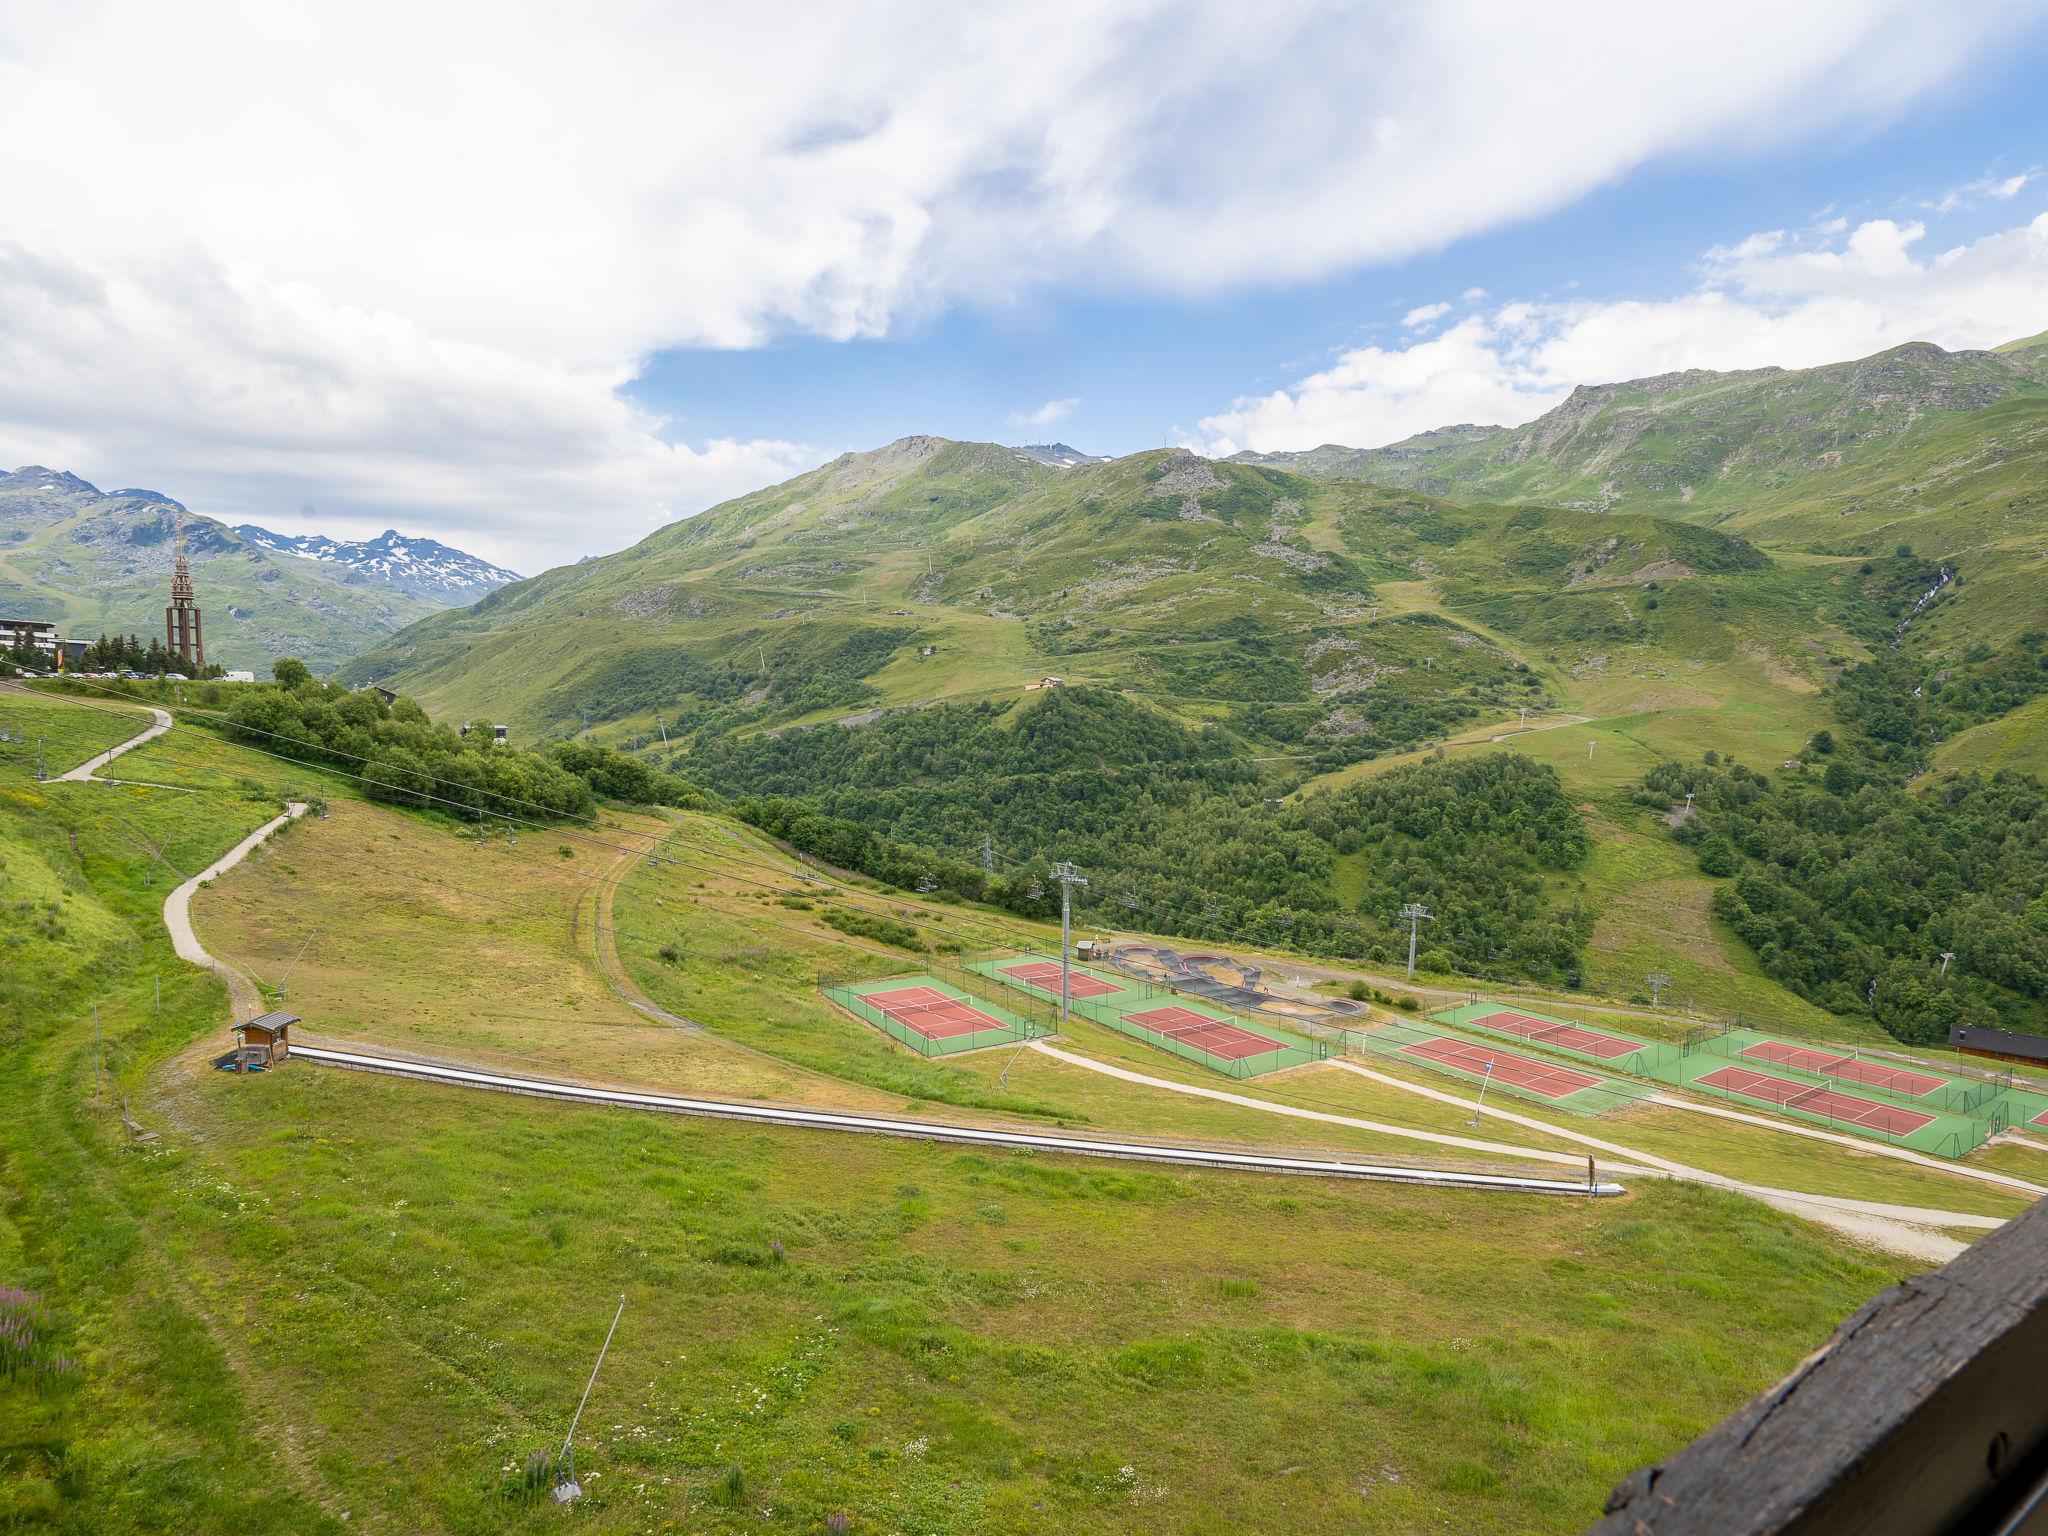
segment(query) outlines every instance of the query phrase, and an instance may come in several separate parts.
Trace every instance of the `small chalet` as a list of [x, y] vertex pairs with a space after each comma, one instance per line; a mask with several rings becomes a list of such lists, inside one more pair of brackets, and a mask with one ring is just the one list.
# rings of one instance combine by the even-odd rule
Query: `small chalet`
[[297, 1016], [281, 1011], [275, 1011], [232, 1026], [237, 1043], [231, 1051], [215, 1059], [216, 1066], [225, 1070], [243, 1071], [262, 1070], [284, 1061], [289, 1055], [289, 1027], [299, 1021]]
[[1960, 1053], [2036, 1067], [2048, 1066], [2048, 1037], [2015, 1033], [1990, 1028], [1955, 1025], [1950, 1028], [1949, 1045]]

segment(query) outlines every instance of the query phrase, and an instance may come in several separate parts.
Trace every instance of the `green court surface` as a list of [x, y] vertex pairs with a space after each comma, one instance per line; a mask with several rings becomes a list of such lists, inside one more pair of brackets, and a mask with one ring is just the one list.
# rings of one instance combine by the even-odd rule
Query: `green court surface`
[[[1180, 996], [1165, 988], [1081, 965], [1070, 965], [1066, 981], [1071, 1013], [1175, 1055], [1241, 1080], [1326, 1058], [1328, 1047], [1262, 1022], [1254, 1024], [1205, 1000]], [[1035, 954], [969, 962], [967, 969], [1037, 996], [1057, 998], [1062, 984], [1058, 959]]]
[[1816, 1125], [1938, 1155], [1960, 1157], [2009, 1124], [2023, 1123], [2039, 1095], [2014, 1090], [2008, 1076], [1971, 1075], [1877, 1052], [1798, 1041], [1724, 1025], [1702, 1025], [1690, 1031], [1683, 1043], [1655, 1042], [1601, 1025], [1582, 1024], [1514, 1005], [1481, 1002], [1439, 1012], [1432, 1020], [1521, 1042], [1535, 1050], [1602, 1064], [1610, 1071], [1691, 1090], [1745, 1110], [1773, 1112]]
[[931, 1057], [1019, 1042], [1047, 1032], [996, 1004], [989, 1003], [953, 984], [928, 975], [914, 974], [881, 979], [829, 985], [822, 989], [826, 997], [921, 1054]]

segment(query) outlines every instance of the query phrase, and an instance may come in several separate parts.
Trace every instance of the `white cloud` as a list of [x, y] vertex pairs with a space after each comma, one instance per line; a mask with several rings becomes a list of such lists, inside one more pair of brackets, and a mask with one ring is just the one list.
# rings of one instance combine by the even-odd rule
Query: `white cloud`
[[166, 8], [111, 0], [19, 0], [0, 15], [0, 236], [10, 251], [0, 314], [0, 445], [121, 483], [152, 483], [215, 511], [266, 518], [302, 503], [462, 536], [520, 565], [624, 541], [650, 523], [813, 458], [781, 442], [707, 443], [683, 423], [649, 422], [615, 397], [657, 350], [757, 345], [783, 334], [883, 336], [960, 301], [1003, 306], [1053, 281], [1178, 294], [1305, 279], [1437, 248], [1468, 234], [1554, 209], [1658, 156], [1766, 141], [1885, 115], [1953, 74], [2011, 22], [2004, 0], [1930, 7], [1907, 0], [1734, 0], [1706, 9], [1595, 2], [1571, 14], [1477, 0], [1343, 7], [1127, 0], [837, 8], [782, 2], [678, 9], [643, 0], [574, 16], [535, 0], [422, 6], [384, 0], [321, 10], [222, 0]]
[[1451, 311], [1452, 305], [1448, 302], [1437, 302], [1411, 309], [1403, 315], [1401, 323], [1404, 328], [1417, 329], [1429, 327]]
[[1756, 237], [1708, 252], [1697, 288], [1667, 301], [1514, 302], [1459, 322], [1438, 336], [1396, 349], [1361, 347], [1292, 387], [1244, 399], [1203, 420], [1192, 444], [1218, 457], [1243, 449], [1302, 449], [1328, 442], [1371, 448], [1441, 425], [1465, 422], [1520, 424], [1557, 404], [1576, 385], [1608, 382], [1692, 368], [1804, 367], [1862, 356], [1909, 341], [1930, 340], [1951, 348], [1986, 347], [2048, 328], [2048, 213], [2028, 223], [1942, 252], [1923, 253], [1924, 225], [1875, 219], [1815, 244]]
[[[1784, 247], [1790, 238], [1787, 231], [1781, 229], [1754, 233], [1732, 246], [1714, 246], [1705, 253], [1705, 261], [1719, 263], [1745, 261], [1768, 255]], [[1846, 221], [1838, 221], [1840, 227], [1846, 228]]]
[[2028, 171], [2004, 177], [1984, 176], [1950, 189], [1937, 198], [1923, 203], [1923, 207], [1939, 215], [1980, 206], [1987, 201], [2010, 201], [2031, 181], [2037, 179], [2038, 172]]
[[1049, 427], [1067, 419], [1081, 403], [1079, 397], [1049, 400], [1034, 410], [1027, 412], [1012, 412], [1007, 419], [1011, 425], [1039, 427]]
[[1488, 290], [1482, 287], [1474, 286], [1466, 289], [1461, 295], [1461, 301], [1469, 305], [1483, 300], [1488, 297]]

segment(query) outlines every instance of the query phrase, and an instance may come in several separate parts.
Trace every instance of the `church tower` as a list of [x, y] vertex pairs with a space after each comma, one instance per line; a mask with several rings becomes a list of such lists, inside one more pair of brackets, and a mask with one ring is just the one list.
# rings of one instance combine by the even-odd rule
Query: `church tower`
[[191, 575], [183, 544], [182, 515], [177, 522], [177, 544], [172, 577], [171, 604], [166, 610], [166, 648], [183, 662], [190, 674], [195, 676], [205, 667], [200, 610], [196, 603]]

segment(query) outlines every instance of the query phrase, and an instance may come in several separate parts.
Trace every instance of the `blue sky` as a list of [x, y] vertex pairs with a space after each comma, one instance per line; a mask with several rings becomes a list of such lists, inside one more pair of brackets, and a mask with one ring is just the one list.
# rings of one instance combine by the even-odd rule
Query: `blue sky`
[[[975, 6], [637, 3], [585, 13], [465, 0], [429, 7], [379, 0], [328, 13], [209, 0], [182, 7], [16, 0], [0, 29], [0, 464], [46, 463], [106, 485], [151, 486], [222, 519], [339, 536], [421, 532], [526, 571], [627, 545], [674, 518], [911, 431], [1120, 453], [1171, 441], [1207, 453], [1385, 442], [1450, 421], [1527, 421], [1580, 385], [1677, 369], [1815, 365], [1914, 340], [1983, 347], [2048, 325], [2048, 0], [1717, 0], [1711, 7], [1586, 0], [1561, 9], [1500, 0], [981, 0]], [[162, 80], [181, 81], [178, 113], [161, 111]]]
[[[889, 338], [845, 341], [795, 335], [743, 350], [674, 349], [658, 353], [624, 392], [687, 437], [788, 437], [835, 450], [868, 448], [913, 432], [1013, 443], [1061, 439], [1088, 452], [1119, 454], [1189, 439], [1199, 421], [1236, 396], [1274, 390], [1366, 340], [1398, 341], [1404, 312], [1482, 287], [1493, 299], [1562, 297], [1663, 299], [1694, 287], [1700, 253], [1758, 230], [1809, 225], [1831, 216], [1927, 220], [1940, 246], [1968, 241], [2048, 209], [2048, 178], [2031, 181], [2010, 201], [1987, 201], [1939, 215], [1924, 205], [1969, 182], [2048, 166], [2048, 26], [2033, 25], [1975, 67], [1886, 120], [1828, 124], [1787, 143], [1723, 152], [1704, 147], [1645, 166], [1547, 215], [1511, 223], [1405, 260], [1304, 284], [1263, 285], [1191, 299], [1079, 283], [998, 307], [967, 304]], [[1078, 400], [1069, 415], [1046, 427], [1011, 419], [1055, 400]], [[2048, 328], [2048, 312], [2012, 315], [2013, 336]]]

